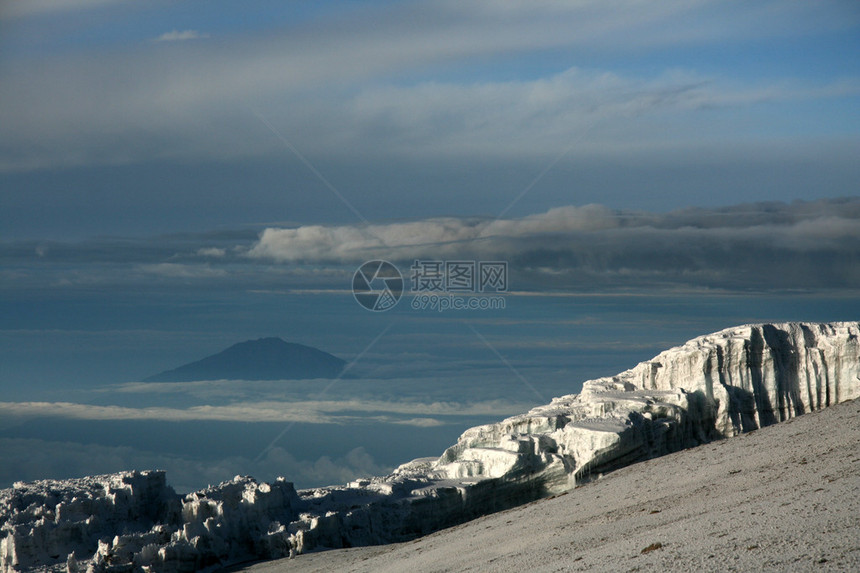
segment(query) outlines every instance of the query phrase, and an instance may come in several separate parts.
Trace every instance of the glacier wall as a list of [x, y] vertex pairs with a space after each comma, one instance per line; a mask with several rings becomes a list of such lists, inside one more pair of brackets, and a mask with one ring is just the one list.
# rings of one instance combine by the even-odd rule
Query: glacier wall
[[744, 325], [693, 339], [617, 375], [584, 382], [582, 393], [553, 399], [551, 403], [495, 424], [468, 429], [443, 455], [437, 466], [451, 476], [475, 473], [493, 478], [516, 472], [527, 456], [492, 453], [501, 450], [510, 451], [512, 441], [542, 443], [538, 449], [552, 460], [572, 468], [563, 474], [553, 470], [550, 462], [542, 469], [549, 492], [562, 490], [597, 473], [716, 439], [729, 437], [860, 396], [860, 322], [820, 324], [796, 323]]
[[302, 503], [292, 484], [281, 479], [270, 484], [239, 476], [228, 482], [180, 497], [167, 485], [164, 471], [132, 471], [70, 480], [46, 480], [29, 483], [19, 483], [0, 493], [0, 571], [141, 571], [145, 568], [155, 571], [196, 571], [253, 555], [259, 558], [276, 557], [290, 554], [291, 535], [287, 532], [287, 525], [299, 517], [297, 509]]
[[282, 478], [269, 485], [245, 476], [181, 497], [167, 485], [163, 471], [131, 472], [63, 481], [40, 481], [0, 491], [0, 571], [186, 571], [215, 568], [242, 560], [274, 558], [317, 549], [386, 543], [409, 539], [482, 515], [566, 490], [618, 467], [751, 430], [860, 396], [860, 322], [818, 324], [796, 323], [739, 326], [691, 340], [615, 376], [586, 381], [580, 394], [559, 397], [522, 415], [468, 430], [438, 458], [417, 459], [399, 467], [391, 475], [359, 480], [345, 485], [298, 491]]

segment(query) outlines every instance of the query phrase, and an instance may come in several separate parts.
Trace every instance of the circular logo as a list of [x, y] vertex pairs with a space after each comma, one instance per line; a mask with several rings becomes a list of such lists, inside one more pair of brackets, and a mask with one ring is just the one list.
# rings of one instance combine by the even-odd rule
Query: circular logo
[[401, 298], [403, 290], [403, 278], [398, 269], [391, 263], [381, 260], [374, 260], [363, 263], [356, 271], [353, 278], [352, 288], [355, 299], [360, 305], [369, 310], [376, 311], [386, 311], [395, 306]]

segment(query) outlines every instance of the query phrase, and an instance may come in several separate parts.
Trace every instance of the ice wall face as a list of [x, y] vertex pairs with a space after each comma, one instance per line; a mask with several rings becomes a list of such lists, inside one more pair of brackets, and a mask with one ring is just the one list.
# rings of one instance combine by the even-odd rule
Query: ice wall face
[[137, 471], [62, 481], [46, 480], [28, 484], [16, 483], [14, 487], [0, 492], [0, 571], [140, 571], [147, 567], [154, 571], [195, 571], [214, 565], [255, 556], [262, 558], [289, 555], [291, 535], [285, 526], [299, 518], [298, 508], [303, 505], [291, 483], [279, 480], [272, 484], [261, 484], [248, 477], [237, 477], [220, 485], [180, 497], [166, 483], [164, 471]]
[[860, 353], [857, 323], [813, 324], [789, 323], [742, 326], [692, 340], [680, 347], [667, 351], [621, 375], [639, 387], [668, 390], [681, 385], [689, 391], [701, 391], [718, 404], [717, 430], [727, 437], [777, 422], [859, 396], [858, 357]]
[[213, 567], [241, 560], [278, 557], [314, 549], [386, 543], [408, 539], [485, 514], [569, 489], [602, 473], [641, 460], [744, 432], [860, 396], [860, 322], [847, 323], [747, 325], [696, 338], [618, 375], [585, 382], [581, 394], [564, 396], [519, 416], [467, 430], [440, 458], [414, 460], [383, 477], [360, 480], [346, 485], [296, 492], [287, 481], [264, 485], [244, 476], [181, 498], [166, 485], [163, 472], [133, 472], [68, 481], [21, 484], [0, 493], [0, 572], [50, 569], [57, 571], [182, 571]]
[[[478, 475], [490, 478], [509, 477], [525, 465], [526, 470], [543, 474], [547, 492], [560, 491], [583, 479], [630, 463], [751, 430], [860, 396], [860, 324], [855, 322], [819, 324], [791, 323], [741, 326], [696, 338], [618, 375], [585, 382], [581, 394], [563, 396], [546, 405], [498, 423], [466, 430], [457, 443], [446, 451], [437, 467], [448, 476]], [[542, 461], [526, 450], [515, 453], [513, 443], [529, 442], [546, 458]]]
[[119, 532], [147, 531], [158, 523], [172, 523], [177, 521], [180, 505], [178, 496], [166, 483], [164, 472], [132, 472], [84, 478], [70, 482], [47, 480], [30, 484], [16, 483], [13, 488], [0, 491], [0, 571], [12, 570], [61, 563], [64, 570], [70, 553], [88, 557], [95, 553], [101, 538], [112, 538]]

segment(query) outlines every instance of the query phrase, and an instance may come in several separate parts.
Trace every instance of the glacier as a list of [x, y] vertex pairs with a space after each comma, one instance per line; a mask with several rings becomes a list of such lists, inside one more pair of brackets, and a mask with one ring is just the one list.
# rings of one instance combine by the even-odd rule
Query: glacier
[[402, 465], [390, 475], [357, 480], [344, 485], [297, 491], [285, 478], [263, 484], [246, 475], [181, 497], [173, 491], [163, 471], [133, 471], [69, 480], [43, 480], [0, 490], [0, 571], [187, 571], [218, 568], [232, 563], [289, 556], [307, 551], [394, 542], [411, 539], [479, 516], [566, 491], [610, 471], [640, 461], [753, 430], [860, 396], [860, 322], [759, 324], [739, 326], [691, 340], [619, 374], [585, 382], [581, 393], [559, 397], [526, 413], [465, 431], [439, 458], [421, 458]]

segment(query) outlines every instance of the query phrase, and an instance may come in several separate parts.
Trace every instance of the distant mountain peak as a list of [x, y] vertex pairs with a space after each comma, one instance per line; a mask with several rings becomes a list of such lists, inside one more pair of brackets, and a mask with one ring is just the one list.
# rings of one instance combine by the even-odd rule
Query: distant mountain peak
[[222, 351], [197, 361], [146, 378], [143, 382], [177, 382], [226, 379], [235, 380], [262, 380], [334, 378], [340, 375], [346, 365], [345, 361], [324, 351], [298, 343], [287, 342], [277, 337], [266, 337], [237, 343]]

